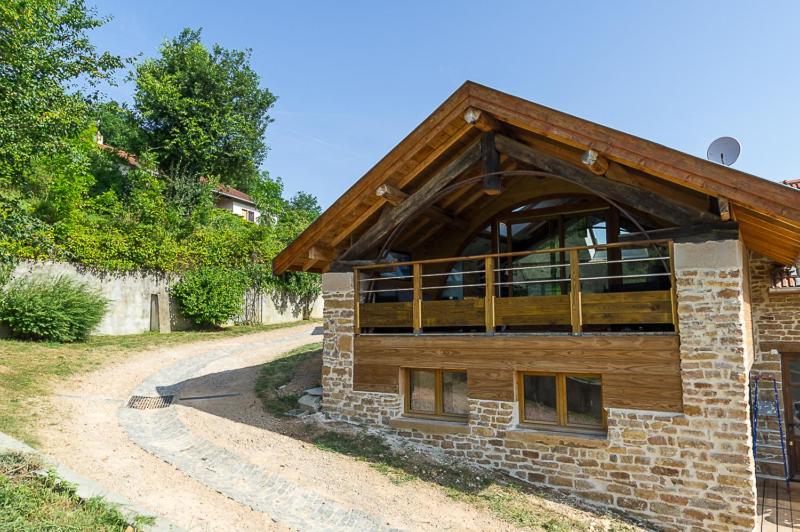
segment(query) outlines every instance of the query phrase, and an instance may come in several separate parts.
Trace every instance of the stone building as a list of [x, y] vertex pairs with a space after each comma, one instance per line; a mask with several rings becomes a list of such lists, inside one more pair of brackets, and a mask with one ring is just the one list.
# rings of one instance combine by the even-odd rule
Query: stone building
[[[775, 416], [758, 418], [758, 457], [754, 458], [751, 399], [753, 377], [775, 378], [782, 400], [790, 477], [799, 471], [793, 432], [800, 410], [800, 295], [783, 282], [800, 256], [800, 191], [719, 165], [467, 81], [273, 261], [276, 274], [290, 269], [323, 272], [325, 335], [323, 357], [323, 410], [332, 418], [361, 423], [399, 437], [438, 456], [497, 470], [522, 480], [577, 496], [592, 504], [619, 509], [666, 529], [751, 530], [757, 522], [757, 478], [784, 478], [784, 468]], [[770, 404], [772, 380], [763, 380], [759, 406]]]

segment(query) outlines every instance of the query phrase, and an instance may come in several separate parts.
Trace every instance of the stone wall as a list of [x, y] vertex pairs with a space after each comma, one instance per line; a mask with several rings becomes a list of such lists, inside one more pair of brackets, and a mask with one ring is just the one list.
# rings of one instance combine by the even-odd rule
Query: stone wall
[[744, 312], [747, 307], [742, 247], [736, 241], [676, 246], [684, 412], [657, 412], [609, 409], [607, 437], [578, 436], [520, 428], [517, 402], [469, 399], [470, 412], [468, 424], [402, 418], [403, 395], [353, 391], [353, 291], [351, 274], [325, 274], [323, 281], [325, 335], [323, 357], [323, 410], [332, 418], [361, 423], [380, 430], [387, 436], [425, 449], [433, 455], [498, 470], [525, 481], [581, 497], [590, 504], [621, 509], [632, 515], [672, 530], [750, 530], [755, 526], [756, 496], [750, 432], [746, 362], [752, 348]]
[[[164, 332], [189, 329], [192, 324], [179, 313], [177, 302], [169, 296], [168, 287], [178, 279], [174, 276], [158, 275], [135, 272], [119, 274], [93, 272], [68, 263], [23, 261], [16, 268], [11, 277], [39, 276], [54, 277], [63, 275], [82, 281], [99, 290], [110, 301], [107, 312], [94, 334], [115, 335], [134, 334], [157, 330]], [[297, 305], [293, 305], [290, 298], [268, 293], [262, 297], [261, 323], [284, 323], [302, 319], [302, 313]], [[313, 306], [311, 318], [322, 317], [322, 297]]]
[[[752, 376], [763, 375], [774, 378], [778, 381], [779, 393], [782, 393], [781, 352], [777, 349], [770, 349], [769, 343], [780, 342], [800, 342], [800, 294], [789, 291], [771, 291], [772, 281], [772, 274], [775, 264], [772, 260], [755, 253], [750, 254], [750, 273], [752, 306], [756, 351], [755, 360], [752, 367]], [[765, 475], [783, 477], [784, 468], [777, 422], [774, 418], [762, 417], [759, 422], [759, 433], [758, 472]], [[773, 401], [772, 383], [764, 381], [760, 394], [761, 404]]]

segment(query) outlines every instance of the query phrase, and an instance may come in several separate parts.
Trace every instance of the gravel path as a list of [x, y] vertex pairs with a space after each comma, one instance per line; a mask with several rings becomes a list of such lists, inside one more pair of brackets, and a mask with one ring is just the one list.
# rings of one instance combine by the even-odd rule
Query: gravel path
[[[274, 420], [265, 414], [252, 389], [261, 364], [295, 347], [321, 339], [318, 326], [305, 325], [225, 340], [187, 345], [137, 354], [124, 361], [61, 384], [42, 413], [44, 420], [39, 435], [44, 451], [69, 467], [180, 526], [192, 530], [362, 530], [397, 529], [508, 530], [512, 528], [484, 512], [451, 500], [437, 488], [411, 483], [396, 485], [361, 461], [317, 449], [301, 441], [281, 434]], [[173, 407], [146, 411], [124, 408], [130, 395], [156, 395], [175, 394]]]

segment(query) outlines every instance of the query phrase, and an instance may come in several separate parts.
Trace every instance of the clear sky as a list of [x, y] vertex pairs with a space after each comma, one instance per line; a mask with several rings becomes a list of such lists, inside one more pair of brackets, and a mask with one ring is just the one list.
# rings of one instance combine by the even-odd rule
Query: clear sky
[[[241, 0], [138, 0], [134, 2], [87, 0], [114, 20], [94, 34], [98, 45], [121, 55], [155, 55], [161, 42], [187, 27], [203, 27], [205, 41], [231, 48], [252, 48], [254, 68], [278, 99], [266, 137], [271, 150], [263, 167], [285, 180], [288, 195], [300, 189], [316, 194], [325, 208], [467, 79], [703, 157], [711, 140], [729, 134], [742, 142], [742, 155], [734, 167], [773, 180], [800, 177], [797, 160], [800, 113], [800, 2], [688, 1], [651, 2], [637, 1], [510, 2], [498, 1], [317, 1], [248, 2]], [[123, 84], [107, 92], [118, 100], [131, 101], [132, 86]]]

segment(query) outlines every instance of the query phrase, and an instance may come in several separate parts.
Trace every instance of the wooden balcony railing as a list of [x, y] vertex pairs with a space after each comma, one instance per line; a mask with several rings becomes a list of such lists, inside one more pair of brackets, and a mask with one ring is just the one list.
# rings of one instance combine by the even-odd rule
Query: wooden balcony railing
[[360, 266], [355, 269], [355, 330], [357, 334], [382, 333], [435, 333], [484, 332], [491, 335], [497, 332], [570, 332], [574, 334], [590, 331], [677, 331], [677, 325], [672, 243], [663, 240], [551, 249]]

